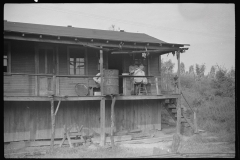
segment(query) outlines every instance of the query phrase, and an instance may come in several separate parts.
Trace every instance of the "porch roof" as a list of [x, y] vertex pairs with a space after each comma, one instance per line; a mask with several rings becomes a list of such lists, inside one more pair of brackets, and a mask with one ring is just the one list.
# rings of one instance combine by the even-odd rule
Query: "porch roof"
[[168, 43], [143, 33], [120, 32], [116, 31], [102, 30], [93, 29], [81, 28], [72, 27], [54, 26], [50, 25], [34, 24], [29, 23], [11, 22], [4, 20], [4, 31], [20, 32], [23, 33], [38, 34], [56, 36], [70, 37], [79, 38], [96, 39], [114, 41], [132, 42], [141, 43], [147, 43], [164, 44], [183, 45], [187, 45], [189, 44], [184, 44]]

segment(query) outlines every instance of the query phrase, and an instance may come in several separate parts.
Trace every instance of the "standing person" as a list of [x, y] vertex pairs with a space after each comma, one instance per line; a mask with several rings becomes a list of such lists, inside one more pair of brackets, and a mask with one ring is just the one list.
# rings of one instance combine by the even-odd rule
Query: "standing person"
[[[134, 81], [135, 95], [136, 93], [136, 96], [139, 91], [139, 85], [144, 84], [145, 86], [148, 82], [146, 77], [134, 77]], [[144, 67], [143, 63], [142, 65], [141, 63], [138, 68], [136, 68], [134, 72], [134, 76], [145, 76], [145, 72], [143, 71]]]

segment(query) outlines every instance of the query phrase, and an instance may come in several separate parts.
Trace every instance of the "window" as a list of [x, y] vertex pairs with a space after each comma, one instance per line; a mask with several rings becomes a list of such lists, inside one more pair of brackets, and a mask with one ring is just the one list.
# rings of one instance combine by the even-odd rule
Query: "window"
[[39, 73], [48, 74], [53, 74], [55, 72], [54, 59], [53, 60], [54, 53], [53, 49], [47, 48], [40, 48], [39, 51]]
[[70, 48], [69, 53], [69, 61], [70, 65], [69, 67], [70, 71], [70, 75], [85, 75], [85, 61], [84, 50], [83, 50], [76, 48]]
[[9, 64], [9, 54], [10, 50], [9, 52], [10, 46], [9, 48], [9, 43], [4, 43], [4, 47], [3, 62], [3, 72], [8, 72]]

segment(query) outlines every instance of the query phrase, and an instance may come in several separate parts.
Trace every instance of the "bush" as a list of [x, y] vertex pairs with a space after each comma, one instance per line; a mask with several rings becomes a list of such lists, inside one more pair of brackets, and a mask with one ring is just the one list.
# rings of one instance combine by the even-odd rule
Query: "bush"
[[235, 81], [234, 77], [228, 75], [231, 73], [227, 73], [227, 71], [223, 69], [220, 68], [217, 72], [216, 74], [216, 78], [212, 80], [210, 84], [212, 88], [216, 89], [215, 90], [214, 94], [217, 96], [230, 97], [234, 97], [235, 95]]
[[195, 82], [194, 77], [190, 75], [182, 75], [181, 77], [181, 81], [180, 82], [182, 87], [185, 88], [192, 88], [194, 86]]
[[[184, 95], [191, 107], [198, 109], [197, 115], [199, 128], [216, 134], [226, 140], [231, 141], [235, 140], [235, 100], [234, 96], [235, 88], [235, 80], [229, 76], [225, 76], [224, 74], [219, 74], [218, 79], [213, 80], [205, 78], [202, 78], [197, 81], [194, 81], [194, 78], [188, 75], [184, 75], [181, 77], [182, 91]], [[186, 102], [182, 99], [181, 103], [185, 106], [188, 106]]]
[[219, 131], [224, 130], [230, 133], [231, 132], [235, 132], [235, 101], [233, 98], [223, 97], [225, 98], [220, 97], [216, 97], [214, 101], [210, 101], [204, 105], [200, 106], [198, 112], [198, 118], [199, 126], [208, 131], [216, 133], [221, 132]]

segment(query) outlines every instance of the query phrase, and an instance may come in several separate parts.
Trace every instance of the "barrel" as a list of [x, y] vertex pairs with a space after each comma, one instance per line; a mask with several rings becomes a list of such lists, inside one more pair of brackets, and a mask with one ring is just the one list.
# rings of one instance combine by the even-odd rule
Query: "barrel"
[[115, 95], [119, 94], [119, 71], [117, 70], [112, 69], [110, 70], [105, 70], [103, 71], [104, 75], [103, 88], [103, 95]]

